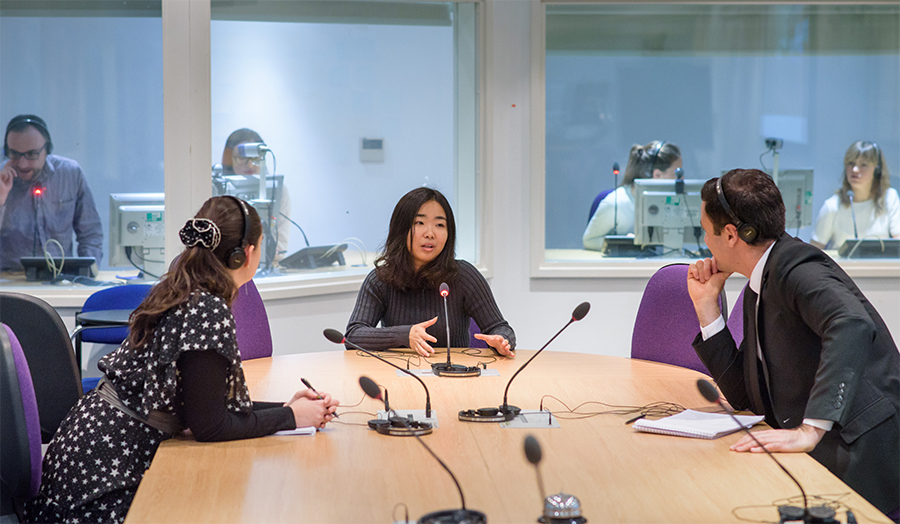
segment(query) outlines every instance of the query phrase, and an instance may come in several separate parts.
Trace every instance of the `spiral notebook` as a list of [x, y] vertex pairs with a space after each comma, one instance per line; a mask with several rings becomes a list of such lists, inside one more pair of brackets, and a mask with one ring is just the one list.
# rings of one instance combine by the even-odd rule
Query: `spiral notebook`
[[[728, 414], [699, 412], [689, 409], [675, 415], [656, 420], [640, 419], [634, 423], [634, 428], [639, 431], [694, 438], [713, 439], [741, 430]], [[763, 420], [764, 416], [746, 415], [737, 415], [737, 419], [745, 428], [749, 428], [755, 424]]]

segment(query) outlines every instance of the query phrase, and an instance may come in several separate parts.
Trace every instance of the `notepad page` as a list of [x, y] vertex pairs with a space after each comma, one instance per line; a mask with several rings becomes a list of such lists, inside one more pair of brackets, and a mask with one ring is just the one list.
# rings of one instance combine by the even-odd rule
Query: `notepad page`
[[[634, 423], [634, 428], [640, 431], [696, 438], [713, 439], [740, 430], [729, 414], [700, 412], [692, 410], [686, 410], [678, 414], [656, 420], [641, 419]], [[763, 420], [762, 416], [737, 415], [736, 418], [746, 429]]]

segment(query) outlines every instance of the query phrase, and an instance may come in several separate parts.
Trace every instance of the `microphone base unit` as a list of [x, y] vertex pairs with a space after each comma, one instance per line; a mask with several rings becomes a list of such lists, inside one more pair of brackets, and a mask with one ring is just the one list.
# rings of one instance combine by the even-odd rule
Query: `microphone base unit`
[[383, 435], [405, 437], [421, 436], [433, 433], [433, 426], [429, 423], [395, 417], [388, 419], [373, 419], [368, 421], [368, 427]]
[[587, 518], [582, 517], [553, 518], [542, 516], [536, 520], [542, 524], [583, 524], [587, 522]]
[[435, 376], [444, 377], [455, 377], [459, 378], [470, 377], [477, 377], [481, 375], [481, 369], [476, 366], [469, 367], [457, 364], [437, 363], [432, 364], [432, 370]]
[[836, 519], [836, 512], [832, 508], [825, 506], [810, 506], [806, 512], [802, 507], [786, 505], [778, 506], [779, 518], [779, 523], [785, 523], [798, 522], [822, 524], [838, 524], [841, 522]]
[[509, 405], [496, 408], [481, 408], [474, 410], [463, 410], [458, 413], [458, 419], [461, 421], [483, 423], [497, 423], [509, 421], [517, 417], [522, 410], [518, 407]]
[[418, 520], [418, 524], [487, 524], [486, 515], [480, 511], [468, 509], [457, 509], [455, 510], [445, 510], [437, 511], [424, 515]]

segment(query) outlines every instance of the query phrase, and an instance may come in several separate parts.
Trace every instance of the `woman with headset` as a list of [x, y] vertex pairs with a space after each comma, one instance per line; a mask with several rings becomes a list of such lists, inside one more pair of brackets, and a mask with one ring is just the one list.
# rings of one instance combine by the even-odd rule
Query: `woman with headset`
[[822, 205], [810, 242], [817, 247], [839, 249], [846, 240], [854, 238], [900, 238], [900, 197], [896, 189], [890, 188], [890, 176], [881, 150], [875, 142], [855, 141], [845, 153], [841, 187]]
[[261, 223], [256, 211], [238, 198], [226, 196], [210, 198], [178, 233], [186, 248], [131, 316], [129, 336], [119, 349], [100, 360], [99, 366], [105, 375], [98, 387], [79, 399], [52, 439], [44, 459], [41, 487], [38, 496], [26, 504], [25, 515], [27, 522], [123, 522], [143, 475], [161, 441], [188, 431], [199, 441], [220, 441], [259, 437], [279, 431], [311, 426], [322, 428], [331, 420], [338, 403], [326, 394], [323, 399], [310, 390], [298, 391], [287, 403], [251, 402], [243, 374], [230, 307], [240, 286], [252, 279], [260, 259]]
[[583, 235], [583, 244], [585, 249], [600, 250], [605, 236], [612, 234], [622, 235], [634, 233], [635, 206], [634, 195], [634, 179], [675, 179], [675, 170], [683, 166], [680, 150], [676, 145], [663, 141], [653, 141], [643, 146], [636, 144], [632, 146], [622, 185], [603, 199], [590, 219]]

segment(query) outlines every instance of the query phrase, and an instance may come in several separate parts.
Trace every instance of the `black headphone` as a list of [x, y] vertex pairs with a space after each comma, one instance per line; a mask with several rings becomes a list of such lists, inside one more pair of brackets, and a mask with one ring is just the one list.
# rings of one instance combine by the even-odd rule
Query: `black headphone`
[[45, 122], [40, 118], [34, 115], [18, 115], [11, 120], [7, 125], [3, 148], [4, 156], [9, 157], [9, 154], [7, 140], [8, 135], [13, 127], [25, 123], [29, 124], [37, 128], [46, 139], [45, 149], [49, 155], [52, 151], [52, 142], [49, 131]]
[[725, 197], [722, 185], [723, 176], [717, 179], [716, 188], [719, 202], [727, 213], [735, 223], [739, 237], [748, 244], [753, 244], [759, 236], [759, 232], [755, 225], [741, 221], [732, 210]]
[[882, 172], [882, 156], [880, 148], [876, 142], [872, 142], [872, 145], [875, 150], [876, 154], [877, 154], [878, 162], [877, 166], [874, 171], [874, 179], [880, 179]]
[[236, 270], [242, 267], [246, 261], [246, 254], [244, 249], [249, 243], [248, 235], [250, 234], [250, 218], [249, 211], [245, 202], [237, 197], [226, 195], [236, 202], [242, 212], [244, 217], [242, 233], [242, 239], [240, 245], [233, 248], [227, 253], [225, 258], [226, 266], [232, 270]]
[[656, 147], [652, 154], [652, 160], [651, 165], [649, 171], [649, 178], [653, 178], [653, 171], [657, 162], [659, 153], [660, 153], [662, 148], [666, 143], [665, 141], [661, 141]]

